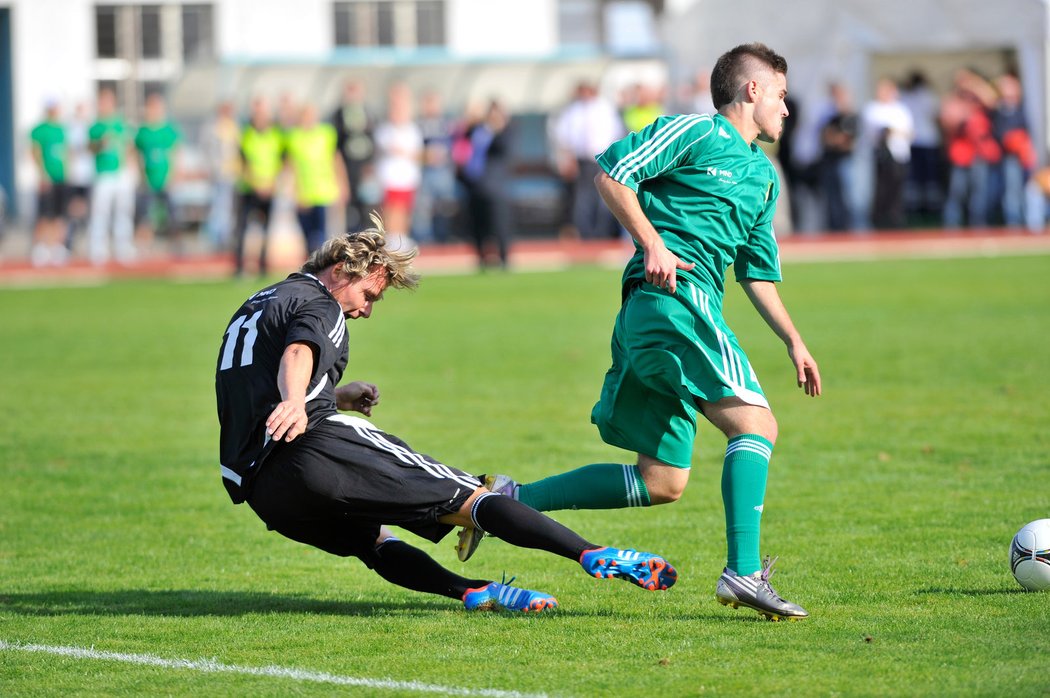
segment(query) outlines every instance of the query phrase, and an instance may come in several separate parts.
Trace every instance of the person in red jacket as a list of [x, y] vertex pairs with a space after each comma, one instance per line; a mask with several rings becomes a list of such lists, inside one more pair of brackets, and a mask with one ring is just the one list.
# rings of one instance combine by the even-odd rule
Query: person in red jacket
[[1002, 158], [1002, 151], [994, 136], [989, 110], [997, 98], [994, 89], [980, 76], [970, 70], [959, 70], [955, 80], [955, 92], [943, 101], [941, 119], [945, 134], [947, 157], [950, 167], [948, 193], [944, 211], [944, 223], [946, 227], [961, 227], [965, 223], [972, 227], [980, 227], [988, 224], [991, 202], [990, 187], [992, 171]]

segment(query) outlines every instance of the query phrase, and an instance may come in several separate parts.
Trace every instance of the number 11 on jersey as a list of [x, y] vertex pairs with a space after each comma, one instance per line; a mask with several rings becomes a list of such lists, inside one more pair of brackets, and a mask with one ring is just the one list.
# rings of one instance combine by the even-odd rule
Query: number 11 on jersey
[[237, 339], [242, 329], [245, 330], [239, 365], [243, 367], [251, 364], [253, 360], [253, 347], [258, 335], [257, 323], [264, 310], [260, 309], [250, 316], [240, 316], [233, 321], [226, 330], [223, 350], [219, 370], [226, 370], [232, 368]]

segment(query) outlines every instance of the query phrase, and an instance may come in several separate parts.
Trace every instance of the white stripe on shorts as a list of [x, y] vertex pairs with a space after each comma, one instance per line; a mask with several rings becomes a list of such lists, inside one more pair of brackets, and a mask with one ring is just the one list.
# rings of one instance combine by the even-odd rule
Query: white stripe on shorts
[[[710, 307], [710, 299], [704, 292], [692, 284], [683, 280], [679, 283], [689, 288], [694, 305], [708, 321], [715, 333], [719, 343], [722, 362], [721, 368], [710, 359], [704, 345], [697, 340], [693, 341], [723, 382], [733, 391], [734, 395], [749, 404], [769, 408], [768, 402], [762, 394], [746, 387], [742, 358], [733, 349], [728, 337], [715, 323]], [[754, 376], [753, 368], [748, 364], [749, 373]]]
[[472, 491], [479, 486], [478, 480], [468, 475], [458, 473], [446, 465], [428, 458], [421, 454], [388, 440], [385, 433], [366, 420], [358, 417], [340, 414], [328, 416], [327, 420], [351, 427], [363, 438], [370, 442], [380, 449], [393, 455], [404, 463], [418, 467], [436, 479], [450, 479], [466, 487], [470, 487]]

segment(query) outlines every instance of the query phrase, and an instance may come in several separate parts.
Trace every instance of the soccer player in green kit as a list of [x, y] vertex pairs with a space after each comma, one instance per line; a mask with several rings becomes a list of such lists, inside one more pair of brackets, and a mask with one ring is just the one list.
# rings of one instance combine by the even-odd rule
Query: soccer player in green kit
[[177, 231], [177, 223], [174, 218], [174, 208], [169, 189], [175, 173], [180, 135], [174, 124], [168, 119], [165, 100], [160, 93], [152, 93], [146, 98], [144, 123], [137, 130], [134, 140], [144, 187], [139, 206], [140, 223], [147, 238], [155, 234], [169, 237]]
[[[715, 591], [721, 604], [751, 607], [773, 620], [807, 617], [805, 609], [780, 597], [769, 584], [772, 563], [760, 560], [759, 533], [769, 464], [778, 426], [747, 357], [721, 315], [725, 273], [730, 265], [753, 305], [786, 347], [800, 386], [810, 397], [821, 394], [819, 369], [782, 303], [774, 283], [782, 279], [772, 223], [780, 186], [775, 169], [754, 141], [776, 142], [786, 117], [786, 60], [761, 43], [734, 47], [718, 60], [711, 76], [716, 115], [669, 115], [611, 145], [596, 158], [603, 171], [594, 180], [603, 200], [635, 240], [636, 251], [623, 273], [623, 302], [611, 337], [613, 362], [591, 416], [605, 442], [638, 453], [637, 464], [593, 464], [533, 483], [520, 485], [506, 476], [488, 476], [489, 489], [513, 496], [537, 510], [618, 508], [674, 502], [681, 496], [688, 482], [698, 411], [728, 438], [721, 483], [726, 515], [728, 560]], [[459, 547], [460, 558], [468, 557], [484, 534], [465, 528]]]

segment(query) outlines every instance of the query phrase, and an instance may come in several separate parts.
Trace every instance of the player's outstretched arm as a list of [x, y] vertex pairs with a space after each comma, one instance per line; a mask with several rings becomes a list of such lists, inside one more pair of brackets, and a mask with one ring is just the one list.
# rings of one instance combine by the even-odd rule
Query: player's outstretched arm
[[379, 391], [376, 385], [362, 381], [353, 381], [335, 389], [337, 409], [345, 411], [357, 411], [367, 416], [371, 416], [372, 408], [379, 403]]
[[616, 181], [603, 171], [595, 177], [595, 185], [604, 202], [613, 214], [644, 251], [645, 263], [646, 281], [660, 287], [665, 287], [673, 294], [676, 290], [676, 277], [678, 269], [688, 270], [693, 268], [696, 264], [684, 262], [668, 250], [662, 239], [645, 214], [634, 191], [627, 186]]
[[784, 341], [790, 358], [796, 369], [798, 386], [804, 389], [807, 395], [814, 397], [821, 394], [821, 380], [818, 366], [802, 339], [781, 299], [774, 283], [770, 281], [746, 280], [741, 283], [749, 299], [770, 328]]

